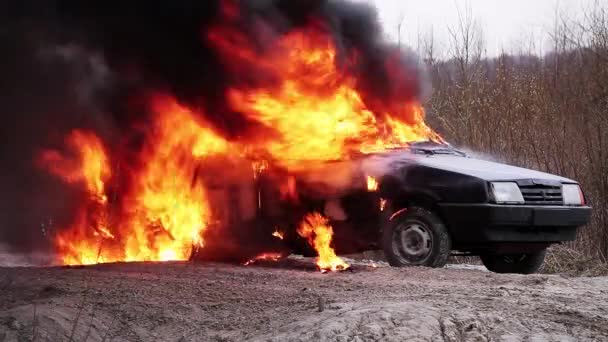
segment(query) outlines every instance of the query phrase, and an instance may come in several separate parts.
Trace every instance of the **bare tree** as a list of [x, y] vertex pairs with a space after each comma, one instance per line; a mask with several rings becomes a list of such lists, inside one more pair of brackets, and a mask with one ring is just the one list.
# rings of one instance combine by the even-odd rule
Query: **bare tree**
[[449, 52], [446, 59], [437, 59], [437, 45], [431, 38], [423, 41], [423, 54], [433, 85], [433, 95], [427, 104], [431, 122], [448, 140], [497, 157], [513, 164], [539, 169], [579, 180], [586, 191], [586, 199], [594, 208], [591, 223], [581, 231], [577, 239], [570, 247], [578, 249], [584, 256], [608, 261], [608, 4], [599, 1], [586, 10], [584, 18], [571, 18], [556, 9], [554, 28], [549, 34], [553, 51], [540, 56], [532, 40], [515, 53], [502, 52], [498, 57], [487, 58], [482, 31], [476, 23], [468, 3], [463, 9], [457, 6], [459, 17], [457, 25], [448, 28]]

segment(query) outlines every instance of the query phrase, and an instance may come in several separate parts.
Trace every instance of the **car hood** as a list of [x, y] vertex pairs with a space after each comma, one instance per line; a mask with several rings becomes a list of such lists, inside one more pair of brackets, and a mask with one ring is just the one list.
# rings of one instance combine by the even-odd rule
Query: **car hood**
[[575, 181], [555, 175], [537, 171], [484, 160], [466, 157], [451, 155], [436, 155], [421, 156], [415, 160], [417, 164], [453, 172], [472, 176], [489, 181], [514, 180], [532, 179], [556, 181], [571, 183], [576, 183]]

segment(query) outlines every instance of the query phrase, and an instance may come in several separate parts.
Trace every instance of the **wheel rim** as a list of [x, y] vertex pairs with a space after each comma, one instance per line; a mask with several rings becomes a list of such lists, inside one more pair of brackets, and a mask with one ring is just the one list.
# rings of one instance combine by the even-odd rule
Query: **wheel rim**
[[433, 240], [431, 232], [425, 223], [415, 221], [417, 222], [409, 222], [398, 226], [395, 230], [393, 236], [392, 247], [394, 254], [398, 256], [404, 263], [416, 265], [423, 264], [429, 257], [432, 251], [433, 245]]

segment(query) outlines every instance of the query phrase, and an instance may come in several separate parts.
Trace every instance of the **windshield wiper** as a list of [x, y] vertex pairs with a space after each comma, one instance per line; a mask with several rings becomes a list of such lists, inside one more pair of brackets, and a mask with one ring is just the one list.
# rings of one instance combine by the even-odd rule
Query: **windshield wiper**
[[419, 153], [424, 154], [431, 155], [435, 154], [435, 151], [433, 149], [421, 148], [417, 147], [413, 149], [415, 153]]
[[466, 153], [456, 149], [450, 148], [443, 148], [439, 149], [435, 149], [434, 152], [437, 154], [456, 154], [465, 157], [467, 156]]
[[466, 157], [466, 153], [463, 152], [452, 148], [423, 148], [417, 147], [413, 149], [417, 152], [415, 153], [420, 153], [429, 155], [442, 154], [455, 155], [459, 155], [465, 157]]

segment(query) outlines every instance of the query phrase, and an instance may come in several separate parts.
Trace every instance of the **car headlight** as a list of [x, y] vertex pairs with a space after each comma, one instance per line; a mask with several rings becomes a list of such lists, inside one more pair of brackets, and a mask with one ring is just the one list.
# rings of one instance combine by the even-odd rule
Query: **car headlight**
[[522, 204], [524, 203], [524, 199], [520, 190], [518, 186], [515, 182], [492, 182], [491, 185], [492, 192], [496, 203], [513, 203]]
[[584, 196], [581, 189], [579, 185], [575, 184], [562, 184], [562, 192], [563, 200], [565, 205], [584, 205], [585, 203]]

